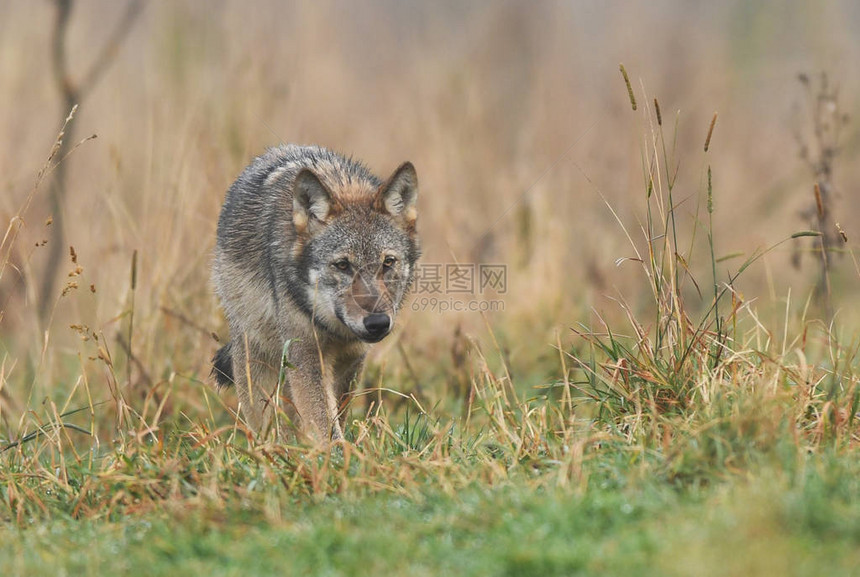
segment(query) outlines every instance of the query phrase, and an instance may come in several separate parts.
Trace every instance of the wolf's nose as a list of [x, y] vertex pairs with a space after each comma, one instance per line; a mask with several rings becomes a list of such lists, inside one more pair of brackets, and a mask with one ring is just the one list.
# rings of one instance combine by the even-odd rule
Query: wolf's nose
[[372, 336], [377, 337], [384, 335], [390, 330], [391, 320], [389, 316], [385, 314], [371, 314], [364, 318], [363, 323], [366, 329]]

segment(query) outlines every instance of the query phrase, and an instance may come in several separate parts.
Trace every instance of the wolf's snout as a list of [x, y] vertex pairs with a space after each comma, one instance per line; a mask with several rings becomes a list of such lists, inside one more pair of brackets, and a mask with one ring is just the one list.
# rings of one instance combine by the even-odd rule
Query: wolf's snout
[[391, 318], [386, 314], [371, 314], [363, 319], [363, 325], [373, 339], [380, 339], [387, 334], [391, 326]]

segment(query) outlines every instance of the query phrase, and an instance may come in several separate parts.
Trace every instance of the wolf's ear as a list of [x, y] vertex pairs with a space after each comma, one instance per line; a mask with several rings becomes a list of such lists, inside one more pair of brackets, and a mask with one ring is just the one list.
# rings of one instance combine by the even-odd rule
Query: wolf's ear
[[314, 173], [308, 169], [302, 169], [296, 177], [293, 189], [293, 223], [297, 232], [302, 233], [309, 229], [312, 233], [324, 224], [333, 211], [335, 203], [330, 192]]
[[417, 218], [417, 209], [418, 183], [416, 171], [411, 162], [404, 162], [379, 189], [375, 205], [376, 209], [401, 219], [408, 225], [414, 225]]

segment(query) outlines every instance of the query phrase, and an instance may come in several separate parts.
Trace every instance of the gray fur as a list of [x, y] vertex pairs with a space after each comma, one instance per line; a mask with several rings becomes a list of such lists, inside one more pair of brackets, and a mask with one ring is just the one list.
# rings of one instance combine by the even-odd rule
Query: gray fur
[[[261, 432], [269, 427], [274, 407], [277, 403], [306, 434], [321, 440], [342, 438], [343, 415], [340, 406], [361, 366], [370, 343], [385, 337], [365, 320], [369, 315], [389, 315], [391, 327], [413, 281], [415, 264], [420, 252], [415, 229], [415, 204], [418, 188], [413, 166], [406, 162], [385, 183], [360, 163], [320, 147], [285, 145], [267, 150], [247, 167], [229, 189], [219, 219], [213, 266], [213, 284], [225, 311], [230, 330], [230, 342], [215, 355], [213, 374], [220, 386], [235, 383], [242, 413], [252, 428]], [[293, 338], [288, 354], [296, 368], [287, 370], [283, 391], [276, 391], [283, 344]]]

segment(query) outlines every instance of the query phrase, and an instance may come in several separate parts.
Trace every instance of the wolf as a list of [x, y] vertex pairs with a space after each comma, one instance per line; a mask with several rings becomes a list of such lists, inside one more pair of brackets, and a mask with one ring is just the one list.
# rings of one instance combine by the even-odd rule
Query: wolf
[[345, 415], [342, 409], [371, 344], [388, 336], [413, 283], [420, 248], [417, 230], [418, 179], [412, 162], [403, 162], [386, 181], [374, 175], [363, 163], [318, 146], [283, 145], [269, 149], [248, 165], [228, 190], [218, 221], [211, 279], [229, 325], [230, 339], [214, 356], [212, 373], [219, 387], [235, 384], [241, 412], [250, 427], [261, 434], [270, 428], [280, 407], [295, 424], [299, 434], [319, 442], [342, 441]]

